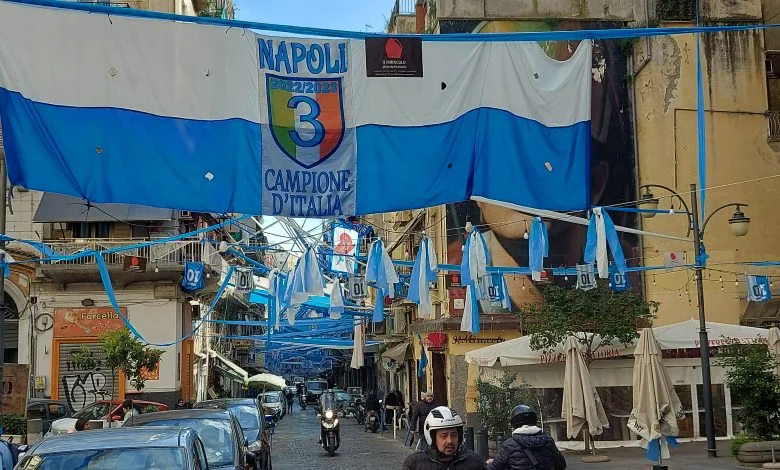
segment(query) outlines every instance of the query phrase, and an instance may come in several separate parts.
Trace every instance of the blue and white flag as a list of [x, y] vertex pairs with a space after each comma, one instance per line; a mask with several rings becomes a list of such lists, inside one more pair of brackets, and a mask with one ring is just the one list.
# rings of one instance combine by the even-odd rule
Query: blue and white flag
[[345, 311], [342, 288], [340, 283], [337, 280], [333, 285], [330, 296], [329, 313], [329, 317], [333, 320], [340, 319], [342, 315]]
[[607, 247], [608, 245], [613, 257], [616, 271], [624, 275], [627, 271], [627, 267], [622, 248], [614, 225], [608, 213], [600, 207], [593, 207], [591, 216], [587, 233], [584, 261], [589, 264], [595, 262], [599, 277], [603, 279], [609, 277], [609, 261]]
[[199, 262], [186, 261], [182, 281], [182, 288], [187, 291], [196, 291], [202, 289], [204, 286], [203, 273], [204, 275], [204, 264]]
[[426, 368], [428, 363], [428, 360], [425, 348], [423, 344], [422, 339], [419, 333], [417, 335], [420, 344], [421, 352], [420, 353], [421, 357], [418, 363], [418, 369], [417, 373], [418, 377], [423, 377]]
[[[363, 39], [288, 38], [260, 35], [246, 29], [68, 10], [69, 1], [57, 8], [0, 2], [0, 110], [10, 182], [31, 189], [61, 193], [98, 203], [125, 203], [216, 213], [238, 213], [325, 218], [427, 207], [479, 197], [549, 210], [583, 210], [589, 208], [589, 144], [591, 137], [591, 41], [581, 41], [569, 61], [552, 61], [536, 42], [429, 41], [424, 38], [374, 37]], [[392, 61], [405, 63], [404, 67], [386, 67]]]
[[284, 276], [276, 269], [272, 269], [269, 274], [268, 278], [269, 284], [268, 290], [269, 294], [268, 313], [268, 318], [269, 328], [272, 324], [277, 331], [280, 327], [280, 320], [282, 309], [282, 298], [285, 289], [283, 284]]
[[746, 275], [748, 291], [747, 296], [748, 301], [755, 302], [763, 302], [771, 299], [771, 294], [769, 278], [764, 275]]
[[394, 284], [398, 283], [399, 279], [390, 257], [386, 251], [382, 240], [378, 239], [370, 246], [366, 269], [366, 281], [373, 284], [377, 290], [376, 299], [373, 315], [373, 322], [381, 322], [384, 318], [384, 299], [386, 295], [393, 299], [395, 295]]
[[423, 235], [412, 271], [408, 295], [409, 300], [418, 304], [418, 317], [422, 319], [433, 319], [434, 313], [430, 288], [430, 284], [437, 281], [437, 270], [438, 263], [436, 253], [432, 242], [429, 237]]

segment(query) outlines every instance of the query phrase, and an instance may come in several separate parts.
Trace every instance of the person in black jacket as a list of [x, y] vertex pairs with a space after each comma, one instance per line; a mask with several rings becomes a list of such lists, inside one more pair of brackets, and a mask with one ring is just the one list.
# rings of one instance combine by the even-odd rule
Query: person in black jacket
[[424, 438], [428, 444], [424, 450], [420, 450], [408, 456], [403, 465], [403, 470], [484, 470], [486, 465], [484, 460], [476, 453], [465, 448], [463, 438], [463, 422], [460, 416], [453, 410], [445, 406], [440, 406], [431, 410], [424, 421]]
[[425, 421], [429, 414], [438, 405], [435, 405], [435, 398], [432, 392], [426, 392], [422, 401], [418, 402], [414, 408], [410, 424], [409, 423], [411, 429], [417, 429], [415, 437], [418, 441], [418, 449], [422, 450], [427, 446], [427, 442], [423, 437], [424, 427]]
[[537, 426], [538, 419], [536, 413], [529, 407], [525, 405], [518, 405], [513, 409], [510, 422], [514, 430], [511, 438], [504, 441], [498, 454], [494, 459], [488, 461], [487, 470], [564, 470], [566, 466], [565, 458], [558, 449], [552, 438], [544, 433], [542, 429]]
[[381, 405], [374, 392], [371, 392], [368, 397], [366, 401], [365, 407], [367, 412], [370, 411], [376, 411], [378, 414], [381, 410]]

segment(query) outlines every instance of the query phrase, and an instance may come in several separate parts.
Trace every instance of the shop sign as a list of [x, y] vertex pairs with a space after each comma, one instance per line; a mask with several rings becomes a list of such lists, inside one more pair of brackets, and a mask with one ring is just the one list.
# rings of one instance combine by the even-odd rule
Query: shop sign
[[[124, 323], [122, 319], [114, 309], [110, 308], [63, 308], [54, 310], [54, 337], [59, 338], [92, 337], [99, 336], [107, 331], [125, 327]], [[126, 309], [122, 308], [123, 315], [126, 315]]]
[[456, 344], [485, 344], [485, 345], [502, 343], [507, 340], [500, 335], [493, 337], [487, 337], [479, 335], [467, 334], [460, 334], [453, 337], [453, 343]]

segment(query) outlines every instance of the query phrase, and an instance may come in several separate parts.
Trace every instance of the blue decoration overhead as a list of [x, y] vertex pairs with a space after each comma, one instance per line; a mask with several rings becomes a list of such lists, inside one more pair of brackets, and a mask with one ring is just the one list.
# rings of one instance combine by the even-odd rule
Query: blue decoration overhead
[[529, 266], [531, 270], [532, 281], [540, 281], [543, 268], [543, 259], [549, 256], [549, 244], [547, 228], [540, 217], [534, 217], [531, 224], [531, 228], [529, 236]]
[[184, 273], [182, 280], [182, 288], [185, 290], [190, 292], [202, 289], [204, 286], [204, 263], [187, 261], [185, 262]]
[[584, 259], [587, 264], [595, 263], [599, 277], [604, 278], [609, 277], [609, 262], [607, 246], [611, 252], [617, 272], [624, 274], [628, 271], [622, 248], [614, 225], [608, 213], [600, 207], [594, 207], [591, 216], [588, 227]]
[[[314, 248], [309, 248], [297, 262], [293, 272], [288, 278], [288, 280], [283, 303], [284, 307], [288, 307], [302, 304], [308, 300], [310, 296], [323, 296], [323, 281], [322, 276]], [[288, 313], [288, 319], [294, 321]]]
[[477, 335], [480, 331], [479, 320], [479, 300], [486, 300], [491, 280], [487, 272], [487, 268], [490, 263], [490, 256], [486, 241], [479, 230], [474, 229], [467, 237], [460, 271], [462, 284], [466, 289], [465, 306], [461, 323], [461, 331], [467, 331]]
[[345, 311], [342, 288], [340, 282], [335, 282], [333, 286], [331, 291], [330, 300], [329, 315], [331, 319], [335, 320], [340, 318]]
[[747, 290], [748, 288], [747, 297], [748, 301], [755, 302], [763, 302], [771, 299], [770, 279], [765, 275], [747, 275]]
[[420, 244], [411, 275], [407, 299], [418, 304], [418, 317], [424, 319], [432, 319], [434, 314], [430, 289], [430, 284], [437, 281], [437, 266], [438, 262], [433, 244], [429, 237], [423, 235]]
[[366, 269], [366, 281], [377, 290], [376, 300], [374, 306], [373, 323], [384, 321], [384, 298], [387, 296], [393, 298], [395, 294], [394, 284], [398, 283], [399, 279], [394, 267], [393, 263], [385, 249], [384, 243], [381, 239], [377, 239], [372, 244], [369, 251], [368, 259]]

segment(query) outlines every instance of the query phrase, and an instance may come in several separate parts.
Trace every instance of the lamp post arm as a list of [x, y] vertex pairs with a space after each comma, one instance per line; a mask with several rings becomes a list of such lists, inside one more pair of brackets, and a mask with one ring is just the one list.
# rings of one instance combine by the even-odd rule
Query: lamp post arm
[[657, 184], [646, 184], [640, 186], [640, 190], [644, 188], [659, 188], [667, 191], [677, 198], [680, 202], [684, 208], [689, 220], [688, 231], [686, 237], [689, 237], [691, 233], [693, 224], [692, 217], [692, 213], [688, 205], [681, 195], [671, 188], [663, 185]]
[[702, 239], [707, 225], [710, 220], [715, 214], [724, 209], [730, 207], [749, 207], [748, 204], [740, 203], [729, 203], [719, 207], [710, 213], [710, 214], [705, 220], [700, 230], [702, 237]]

